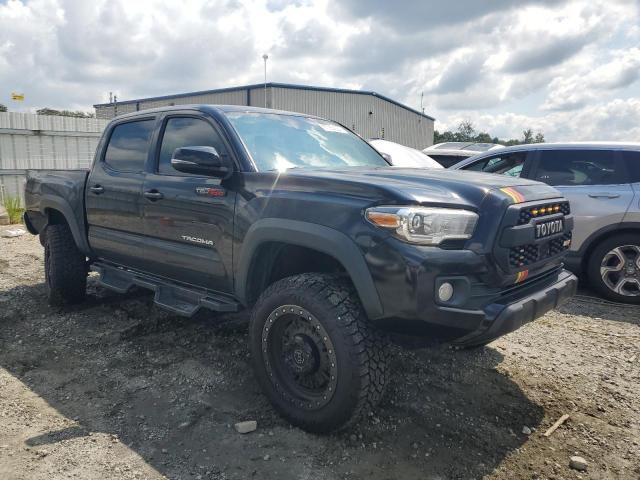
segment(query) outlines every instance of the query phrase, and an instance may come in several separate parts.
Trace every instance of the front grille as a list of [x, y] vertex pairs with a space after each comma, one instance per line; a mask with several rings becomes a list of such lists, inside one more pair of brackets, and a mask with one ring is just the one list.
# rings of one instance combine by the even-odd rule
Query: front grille
[[524, 208], [520, 211], [518, 219], [518, 225], [528, 224], [532, 218], [539, 218], [558, 213], [566, 215], [570, 214], [570, 207], [569, 202], [556, 202], [554, 203], [543, 204]]
[[509, 251], [509, 265], [513, 268], [519, 268], [524, 267], [557, 255], [563, 252], [569, 248], [572, 236], [571, 232], [567, 232], [563, 236], [551, 240], [545, 244], [529, 244], [511, 247]]
[[[493, 252], [496, 260], [501, 269], [511, 274], [527, 270], [531, 275], [543, 269], [547, 269], [552, 265], [561, 265], [563, 254], [569, 249], [571, 238], [570, 231], [573, 225], [573, 218], [571, 214], [569, 202], [563, 199], [509, 205], [505, 213], [500, 226], [502, 232], [494, 245]], [[548, 235], [548, 237], [536, 238], [536, 224], [561, 219], [563, 219], [565, 231]]]
[[553, 256], [558, 254], [566, 250], [570, 247], [570, 242], [572, 238], [572, 233], [567, 231], [562, 237], [554, 239], [549, 242], [549, 256]]
[[538, 261], [539, 253], [539, 249], [537, 245], [531, 244], [523, 245], [510, 248], [509, 255], [509, 262], [510, 266], [516, 268], [526, 266], [534, 263]]

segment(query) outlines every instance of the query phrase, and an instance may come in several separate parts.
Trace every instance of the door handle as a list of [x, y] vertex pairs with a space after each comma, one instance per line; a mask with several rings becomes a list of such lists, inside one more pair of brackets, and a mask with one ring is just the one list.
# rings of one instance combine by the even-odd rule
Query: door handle
[[618, 194], [604, 193], [595, 193], [591, 194], [588, 194], [589, 197], [594, 198], [609, 198], [607, 199], [619, 198], [620, 195]]
[[144, 197], [145, 197], [151, 200], [159, 200], [163, 198], [165, 196], [160, 192], [156, 190], [148, 190], [150, 191], [146, 191], [143, 193]]
[[95, 194], [98, 195], [104, 193], [104, 187], [103, 187], [99, 185], [95, 185], [90, 187], [90, 191]]

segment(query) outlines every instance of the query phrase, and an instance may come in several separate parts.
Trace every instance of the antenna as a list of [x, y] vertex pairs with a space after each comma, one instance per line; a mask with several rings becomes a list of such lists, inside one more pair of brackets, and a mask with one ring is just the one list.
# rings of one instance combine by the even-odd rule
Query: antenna
[[264, 108], [267, 108], [267, 64], [268, 56], [265, 52], [262, 57], [264, 61]]

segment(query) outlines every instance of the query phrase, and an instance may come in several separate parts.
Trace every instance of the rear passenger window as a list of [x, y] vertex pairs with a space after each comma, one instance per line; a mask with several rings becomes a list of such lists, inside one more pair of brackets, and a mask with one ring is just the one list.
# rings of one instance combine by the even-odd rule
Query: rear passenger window
[[125, 123], [117, 125], [113, 130], [106, 150], [104, 160], [107, 165], [116, 170], [130, 172], [138, 172], [143, 171], [147, 157], [151, 135], [154, 127], [155, 120], [144, 120]]
[[622, 157], [629, 175], [629, 183], [640, 183], [640, 152], [630, 151], [622, 151], [620, 153]]
[[222, 140], [214, 128], [207, 122], [200, 119], [189, 117], [172, 117], [167, 121], [163, 136], [162, 141], [158, 165], [158, 173], [170, 175], [189, 175], [184, 173], [179, 172], [172, 167], [171, 160], [174, 152], [177, 148], [193, 146], [207, 146], [214, 147], [221, 157], [226, 155], [226, 149]]
[[516, 152], [516, 153], [501, 155], [488, 158], [472, 164], [466, 168], [467, 170], [478, 171], [487, 173], [502, 174], [514, 177], [520, 177], [526, 158], [528, 152]]
[[627, 183], [624, 168], [616, 159], [616, 151], [598, 150], [565, 150], [547, 151], [540, 151], [539, 163], [534, 179], [552, 185], [602, 185]]

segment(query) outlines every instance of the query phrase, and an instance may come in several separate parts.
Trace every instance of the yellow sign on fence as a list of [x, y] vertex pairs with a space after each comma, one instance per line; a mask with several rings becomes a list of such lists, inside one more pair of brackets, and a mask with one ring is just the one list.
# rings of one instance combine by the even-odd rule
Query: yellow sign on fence
[[25, 94], [12, 92], [11, 96], [13, 101], [24, 101], [24, 95]]

